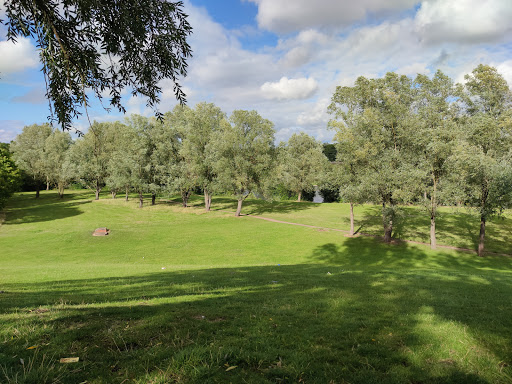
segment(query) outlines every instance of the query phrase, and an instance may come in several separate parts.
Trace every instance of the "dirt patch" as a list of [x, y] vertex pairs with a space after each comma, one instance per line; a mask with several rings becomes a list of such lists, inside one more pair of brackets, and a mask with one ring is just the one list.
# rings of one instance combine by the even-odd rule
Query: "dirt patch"
[[100, 228], [98, 228], [94, 231], [92, 235], [95, 236], [105, 236], [109, 235], [110, 231], [108, 228], [104, 227]]

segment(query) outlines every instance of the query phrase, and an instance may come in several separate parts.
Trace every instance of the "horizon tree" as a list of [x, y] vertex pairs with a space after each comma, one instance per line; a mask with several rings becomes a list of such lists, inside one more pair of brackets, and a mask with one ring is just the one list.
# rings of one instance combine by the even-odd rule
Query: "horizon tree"
[[24, 170], [35, 182], [36, 188], [36, 198], [39, 198], [40, 190], [39, 183], [47, 182], [48, 178], [47, 174], [48, 170], [45, 164], [45, 142], [52, 132], [51, 126], [47, 123], [40, 125], [34, 124], [29, 126], [25, 126], [22, 131], [12, 142], [10, 148], [13, 154], [13, 158], [20, 169]]
[[446, 176], [453, 170], [447, 165], [459, 133], [456, 124], [457, 108], [455, 107], [456, 89], [452, 80], [447, 76], [438, 70], [432, 78], [419, 74], [414, 81], [414, 87], [416, 94], [415, 106], [417, 119], [414, 123], [417, 132], [407, 139], [413, 148], [414, 153], [418, 154], [418, 166], [424, 173], [423, 183], [425, 194], [425, 207], [430, 218], [430, 243], [431, 249], [436, 249], [437, 244], [436, 237], [436, 223], [437, 209], [442, 200], [443, 192], [443, 181], [446, 185]]
[[9, 149], [9, 144], [5, 143], [0, 143], [0, 210], [2, 210], [5, 205], [8, 198], [12, 196], [16, 189], [19, 185], [21, 178], [19, 170], [15, 162]]
[[228, 121], [223, 120], [220, 130], [215, 133], [208, 150], [217, 153], [214, 157], [216, 158], [213, 168], [224, 190], [231, 192], [237, 200], [236, 218], [240, 216], [243, 202], [252, 191], [262, 188], [265, 183], [265, 178], [271, 171], [274, 154], [274, 126], [272, 122], [261, 117], [257, 111], [234, 110]]
[[[357, 79], [353, 87], [337, 87], [328, 110], [336, 119], [342, 119], [336, 124], [330, 123], [334, 128], [344, 125], [350, 132], [357, 145], [357, 157], [360, 165], [356, 169], [351, 182], [358, 184], [358, 190], [366, 193], [369, 200], [382, 205], [382, 218], [385, 242], [391, 242], [393, 227], [396, 216], [398, 203], [411, 201], [415, 195], [418, 175], [414, 157], [404, 144], [408, 135], [412, 134], [411, 127], [412, 105], [413, 101], [412, 80], [389, 71], [382, 79], [368, 79], [362, 76]], [[351, 153], [341, 154], [350, 157]]]
[[506, 208], [510, 206], [512, 190], [511, 160], [512, 150], [512, 97], [508, 84], [501, 74], [493, 67], [486, 65], [480, 64], [471, 73], [465, 76], [465, 83], [460, 86], [460, 102], [463, 114], [461, 121], [462, 132], [463, 137], [458, 143], [453, 159], [459, 175], [459, 180], [465, 188], [465, 200], [471, 206], [476, 208], [480, 218], [480, 225], [478, 249], [478, 255], [483, 257], [485, 249], [485, 241], [486, 223], [493, 215], [498, 215]]
[[121, 124], [120, 122], [108, 123], [99, 123], [95, 121], [86, 133], [75, 141], [74, 145], [71, 146], [66, 162], [67, 172], [83, 185], [95, 192], [95, 200], [99, 200], [101, 190], [105, 187], [108, 174], [108, 164], [113, 152], [114, 152], [116, 132]]
[[188, 177], [196, 180], [197, 187], [202, 188], [204, 195], [205, 211], [210, 211], [211, 207], [212, 197], [218, 187], [217, 176], [213, 168], [213, 163], [216, 161], [215, 156], [216, 151], [208, 151], [208, 146], [214, 134], [220, 130], [221, 122], [226, 119], [225, 113], [213, 103], [202, 102], [197, 104], [194, 109], [188, 109], [186, 112], [182, 144], [180, 150], [180, 155], [187, 167]]
[[282, 149], [280, 153], [279, 161], [281, 169], [281, 177], [286, 188], [297, 194], [297, 202], [301, 201], [302, 192], [313, 192], [314, 186], [319, 184], [325, 176], [328, 164], [328, 158], [324, 155], [322, 144], [303, 132], [291, 136], [287, 142], [281, 144]]
[[64, 190], [70, 178], [65, 168], [64, 169], [65, 160], [72, 143], [71, 135], [67, 132], [63, 132], [55, 128], [50, 135], [46, 139], [44, 145], [44, 161], [46, 170], [47, 180], [57, 186], [58, 192], [60, 198], [64, 198]]

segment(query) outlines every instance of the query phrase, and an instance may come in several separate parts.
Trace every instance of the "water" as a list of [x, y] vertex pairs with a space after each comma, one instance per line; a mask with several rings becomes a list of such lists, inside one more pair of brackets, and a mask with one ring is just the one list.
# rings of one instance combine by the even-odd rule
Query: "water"
[[313, 199], [313, 202], [316, 203], [322, 203], [324, 202], [324, 198], [320, 195], [320, 192], [318, 186], [315, 185], [315, 195]]

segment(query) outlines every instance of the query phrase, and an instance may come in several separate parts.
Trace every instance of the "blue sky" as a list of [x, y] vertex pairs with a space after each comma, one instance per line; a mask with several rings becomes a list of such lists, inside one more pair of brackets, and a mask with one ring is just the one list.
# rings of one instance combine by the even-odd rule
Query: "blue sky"
[[[295, 132], [304, 131], [324, 142], [332, 140], [333, 132], [326, 129], [329, 118], [326, 110], [336, 85], [352, 85], [357, 76], [378, 77], [390, 70], [413, 77], [418, 73], [432, 75], [438, 68], [459, 82], [480, 63], [493, 65], [512, 85], [512, 0], [360, 0], [356, 1], [329, 0], [186, 0], [184, 6], [194, 31], [189, 40], [195, 54], [189, 62], [189, 76], [181, 81], [191, 106], [202, 101], [214, 102], [228, 114], [237, 109], [254, 109], [275, 123], [277, 141], [287, 139]], [[25, 125], [46, 122], [50, 110], [44, 96], [44, 82], [33, 41], [21, 38], [16, 46], [5, 40], [5, 27], [0, 28], [0, 142], [7, 142], [13, 139]], [[124, 102], [128, 112], [149, 115], [154, 113], [145, 107], [145, 100], [127, 95]], [[170, 81], [162, 81], [163, 93], [159, 111], [166, 112], [176, 105]], [[89, 112], [92, 119], [100, 121], [122, 120], [123, 116], [116, 112], [108, 114], [95, 102]], [[74, 124], [81, 130], [87, 130], [87, 122], [82, 117]]]

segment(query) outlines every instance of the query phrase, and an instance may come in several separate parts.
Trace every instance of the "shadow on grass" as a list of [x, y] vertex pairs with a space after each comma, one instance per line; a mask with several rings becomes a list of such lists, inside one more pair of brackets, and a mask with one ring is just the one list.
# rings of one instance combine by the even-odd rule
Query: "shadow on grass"
[[[288, 213], [315, 208], [319, 206], [319, 204], [307, 202], [281, 201], [268, 201], [251, 198], [249, 198], [243, 202], [242, 215], [263, 215], [269, 213]], [[218, 196], [213, 196], [211, 210], [214, 211], [222, 211], [227, 210], [235, 212], [237, 208], [237, 201], [234, 197]], [[192, 195], [189, 200], [188, 205], [191, 207], [204, 208], [204, 197], [201, 195]], [[166, 200], [174, 205], [182, 204], [181, 197], [173, 197]]]
[[66, 195], [61, 199], [57, 193], [43, 193], [36, 199], [32, 193], [26, 193], [18, 194], [9, 201], [9, 206], [5, 209], [6, 215], [6, 219], [4, 224], [9, 225], [51, 221], [79, 215], [83, 212], [78, 208], [85, 204], [91, 203], [92, 200], [83, 200], [92, 196], [87, 192], [80, 192]]
[[[436, 235], [438, 244], [476, 250], [478, 246], [479, 218], [475, 213], [463, 209], [445, 208], [444, 211], [438, 211], [436, 221]], [[397, 239], [418, 241], [429, 244], [430, 219], [427, 213], [420, 207], [399, 207], [397, 216], [394, 221], [393, 238]], [[486, 233], [486, 250], [491, 252], [506, 253], [511, 253], [510, 244], [506, 241], [512, 234], [512, 220], [504, 217], [496, 217], [488, 222]], [[362, 214], [356, 215], [355, 220], [357, 227], [356, 233], [362, 233], [377, 236], [383, 236], [383, 231], [381, 211], [381, 207], [366, 205]], [[348, 227], [349, 217], [342, 218]]]
[[510, 266], [510, 261], [498, 259], [478, 259], [436, 254], [432, 269], [415, 269], [428, 256], [420, 248], [404, 246], [392, 247], [377, 243], [374, 239], [357, 238], [340, 245], [328, 243], [316, 248], [310, 259], [317, 264], [223, 268], [182, 271], [161, 271], [152, 274], [112, 278], [83, 279], [2, 286], [6, 293], [0, 295], [0, 309], [4, 317], [0, 358], [10, 375], [23, 370], [18, 359], [28, 360], [36, 353], [57, 357], [80, 356], [80, 363], [63, 367], [62, 382], [182, 382], [319, 383], [340, 382], [363, 383], [471, 383], [506, 382], [511, 376], [512, 349], [510, 296], [512, 292], [511, 274], [495, 272], [501, 262]]

